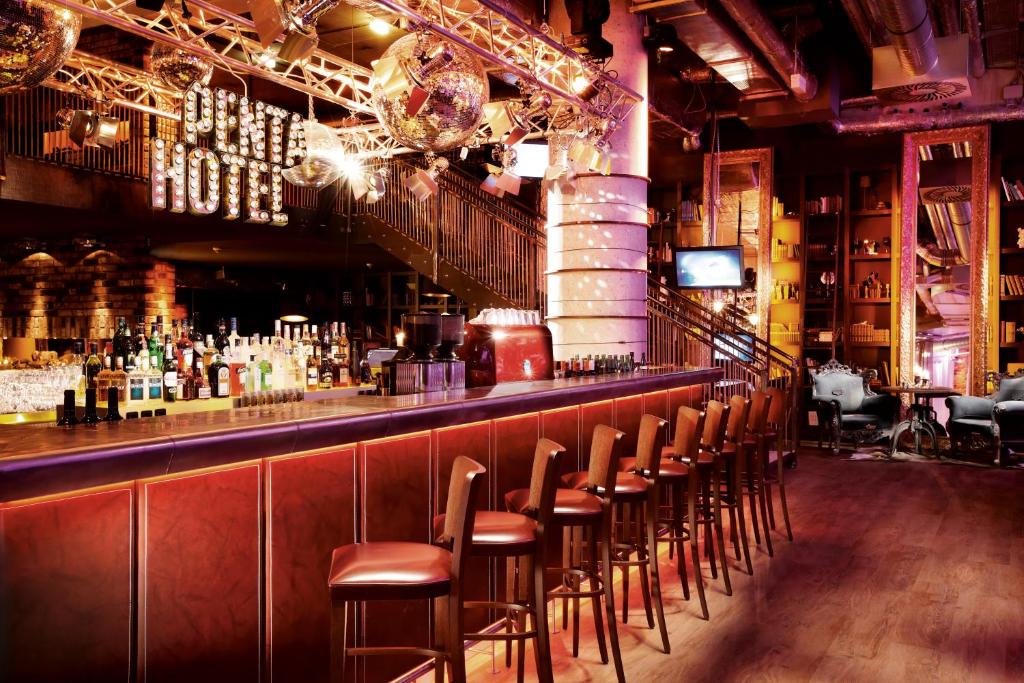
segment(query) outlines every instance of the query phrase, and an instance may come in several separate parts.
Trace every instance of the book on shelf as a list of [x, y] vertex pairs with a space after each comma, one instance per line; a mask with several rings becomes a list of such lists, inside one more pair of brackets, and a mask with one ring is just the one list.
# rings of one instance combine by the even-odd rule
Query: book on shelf
[[1000, 178], [1004, 196], [1007, 201], [1013, 202], [1018, 201], [1024, 201], [1024, 182], [1020, 179], [1010, 180], [1003, 176]]
[[1015, 321], [1001, 321], [1000, 326], [1000, 344], [1005, 344], [1016, 343], [1017, 339], [1017, 326]]
[[702, 203], [691, 200], [684, 200], [680, 203], [679, 210], [679, 219], [684, 222], [698, 222], [702, 220]]
[[1004, 296], [1020, 296], [1024, 295], [1024, 276], [1011, 274], [1000, 275], [1000, 294]]
[[800, 340], [800, 331], [798, 323], [786, 323], [772, 322], [770, 325], [770, 337], [773, 344], [787, 343], [794, 344], [799, 344]]
[[843, 207], [843, 197], [840, 195], [828, 195], [805, 201], [805, 209], [808, 215], [827, 214], [834, 214], [842, 211]]
[[787, 243], [777, 238], [773, 238], [771, 249], [771, 257], [774, 262], [790, 260], [798, 260], [800, 257], [800, 245]]

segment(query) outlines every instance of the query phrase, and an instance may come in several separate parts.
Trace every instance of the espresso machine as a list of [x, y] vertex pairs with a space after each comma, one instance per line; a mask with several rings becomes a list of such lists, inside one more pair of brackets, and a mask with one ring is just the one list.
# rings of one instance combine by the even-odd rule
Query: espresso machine
[[[464, 319], [462, 315], [445, 315], [429, 312], [421, 312], [402, 315], [403, 344], [393, 360], [382, 365], [382, 384], [391, 395], [402, 395], [440, 391], [451, 388], [463, 388], [465, 384], [465, 364], [455, 356], [455, 349], [462, 344]], [[458, 335], [452, 330], [457, 327]]]

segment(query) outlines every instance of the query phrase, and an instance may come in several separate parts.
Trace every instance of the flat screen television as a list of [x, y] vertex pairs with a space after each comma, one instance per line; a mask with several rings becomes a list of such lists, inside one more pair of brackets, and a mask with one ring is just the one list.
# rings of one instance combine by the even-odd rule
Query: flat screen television
[[717, 246], [715, 247], [688, 247], [675, 250], [674, 259], [676, 283], [679, 288], [692, 289], [734, 289], [743, 287], [743, 258], [741, 246]]

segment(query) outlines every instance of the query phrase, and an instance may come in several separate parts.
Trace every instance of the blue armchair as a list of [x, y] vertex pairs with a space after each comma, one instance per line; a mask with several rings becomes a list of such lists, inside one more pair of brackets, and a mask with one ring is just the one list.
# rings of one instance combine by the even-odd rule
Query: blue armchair
[[1019, 446], [1024, 444], [1024, 371], [1019, 371], [1016, 375], [1010, 376], [990, 373], [997, 389], [989, 397], [965, 396], [947, 397], [946, 402], [950, 415], [946, 427], [950, 437], [953, 453], [966, 453], [993, 450], [995, 462], [999, 464], [1001, 448], [1005, 445]]
[[876, 394], [868, 387], [875, 371], [859, 373], [833, 359], [812, 373], [812, 407], [817, 413], [820, 431], [819, 446], [822, 442], [821, 436], [827, 436], [833, 452], [838, 454], [841, 440], [845, 438], [857, 447], [866, 442], [874, 442], [890, 438], [898, 413], [899, 401], [896, 397], [886, 394]]

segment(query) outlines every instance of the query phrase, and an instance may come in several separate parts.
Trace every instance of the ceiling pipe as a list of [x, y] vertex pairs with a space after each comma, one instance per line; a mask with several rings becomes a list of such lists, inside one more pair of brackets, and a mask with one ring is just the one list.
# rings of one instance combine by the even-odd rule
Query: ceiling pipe
[[960, 33], [960, 26], [958, 6], [957, 2], [946, 0], [930, 0], [930, 5], [937, 24], [936, 28], [939, 35], [946, 36], [956, 35]]
[[926, 0], [879, 0], [877, 4], [885, 27], [890, 36], [903, 71], [909, 75], [920, 76], [934, 68], [938, 61], [938, 52], [931, 19]]
[[763, 12], [754, 0], [720, 0], [720, 4], [763, 55], [797, 99], [801, 101], [808, 101], [814, 98], [817, 93], [817, 79], [805, 66], [792, 47], [788, 45], [776, 26]]
[[875, 134], [934, 129], [1024, 120], [1024, 107], [1008, 107], [1003, 103], [968, 109], [950, 109], [934, 112], [910, 112], [878, 113], [865, 118], [855, 117], [840, 118], [831, 122], [834, 132], [842, 134]]
[[875, 45], [871, 26], [869, 20], [862, 7], [859, 0], [841, 0], [846, 14], [866, 53], [870, 56]]
[[964, 15], [965, 26], [969, 42], [969, 51], [970, 73], [973, 78], [981, 78], [984, 74], [986, 69], [982, 44], [981, 26], [977, 0], [962, 0], [961, 4]]

